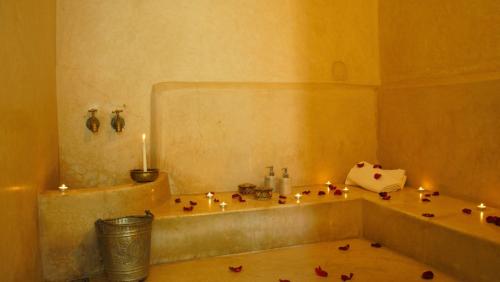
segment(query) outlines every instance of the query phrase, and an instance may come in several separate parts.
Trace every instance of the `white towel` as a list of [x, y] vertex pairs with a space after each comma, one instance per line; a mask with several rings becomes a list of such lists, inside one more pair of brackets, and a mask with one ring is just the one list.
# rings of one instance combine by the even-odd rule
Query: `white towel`
[[[405, 184], [406, 180], [405, 170], [401, 169], [391, 170], [386, 170], [378, 168], [374, 168], [373, 165], [365, 161], [363, 161], [355, 165], [350, 171], [346, 179], [345, 184], [350, 185], [355, 185], [377, 193], [382, 192], [392, 192], [403, 188]], [[380, 178], [376, 179], [374, 175], [377, 173], [381, 174]], [[362, 167], [359, 167], [358, 164], [362, 164]]]

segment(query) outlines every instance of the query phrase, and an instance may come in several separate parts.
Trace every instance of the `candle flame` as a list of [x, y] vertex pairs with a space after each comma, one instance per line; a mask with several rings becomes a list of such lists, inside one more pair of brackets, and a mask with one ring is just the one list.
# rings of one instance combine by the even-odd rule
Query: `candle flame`
[[144, 132], [142, 135], [142, 139], [144, 142], [146, 138], [146, 134]]

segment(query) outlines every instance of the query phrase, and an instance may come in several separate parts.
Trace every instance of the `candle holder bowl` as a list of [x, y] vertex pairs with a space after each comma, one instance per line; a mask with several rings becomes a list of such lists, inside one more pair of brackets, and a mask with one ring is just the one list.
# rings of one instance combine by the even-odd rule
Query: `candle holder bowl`
[[130, 170], [130, 175], [133, 180], [138, 183], [142, 183], [151, 182], [155, 181], [158, 178], [159, 174], [159, 170], [154, 168], [150, 168], [146, 171], [141, 170], [143, 169], [136, 169]]

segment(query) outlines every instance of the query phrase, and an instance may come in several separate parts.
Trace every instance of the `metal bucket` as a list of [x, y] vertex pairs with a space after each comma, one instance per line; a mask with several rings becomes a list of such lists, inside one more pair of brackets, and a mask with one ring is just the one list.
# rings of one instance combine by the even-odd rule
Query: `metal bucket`
[[147, 278], [149, 271], [149, 266], [152, 222], [154, 217], [150, 210], [145, 210], [146, 216], [130, 216], [104, 220], [100, 219], [95, 222], [100, 252], [104, 262], [104, 267], [108, 280], [113, 281], [142, 281]]

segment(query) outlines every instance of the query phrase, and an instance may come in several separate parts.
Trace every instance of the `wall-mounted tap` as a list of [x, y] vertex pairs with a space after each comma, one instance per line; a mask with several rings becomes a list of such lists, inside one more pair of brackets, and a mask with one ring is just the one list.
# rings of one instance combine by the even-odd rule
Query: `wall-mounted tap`
[[95, 117], [95, 113], [97, 112], [97, 109], [91, 109], [87, 111], [92, 115], [87, 119], [86, 123], [86, 127], [92, 132], [97, 134], [100, 124], [99, 120]]
[[111, 121], [111, 125], [116, 132], [118, 133], [122, 132], [123, 129], [125, 125], [125, 121], [124, 120], [120, 115], [121, 112], [123, 112], [123, 110], [118, 110], [118, 109], [114, 111], [111, 113], [115, 114]]

